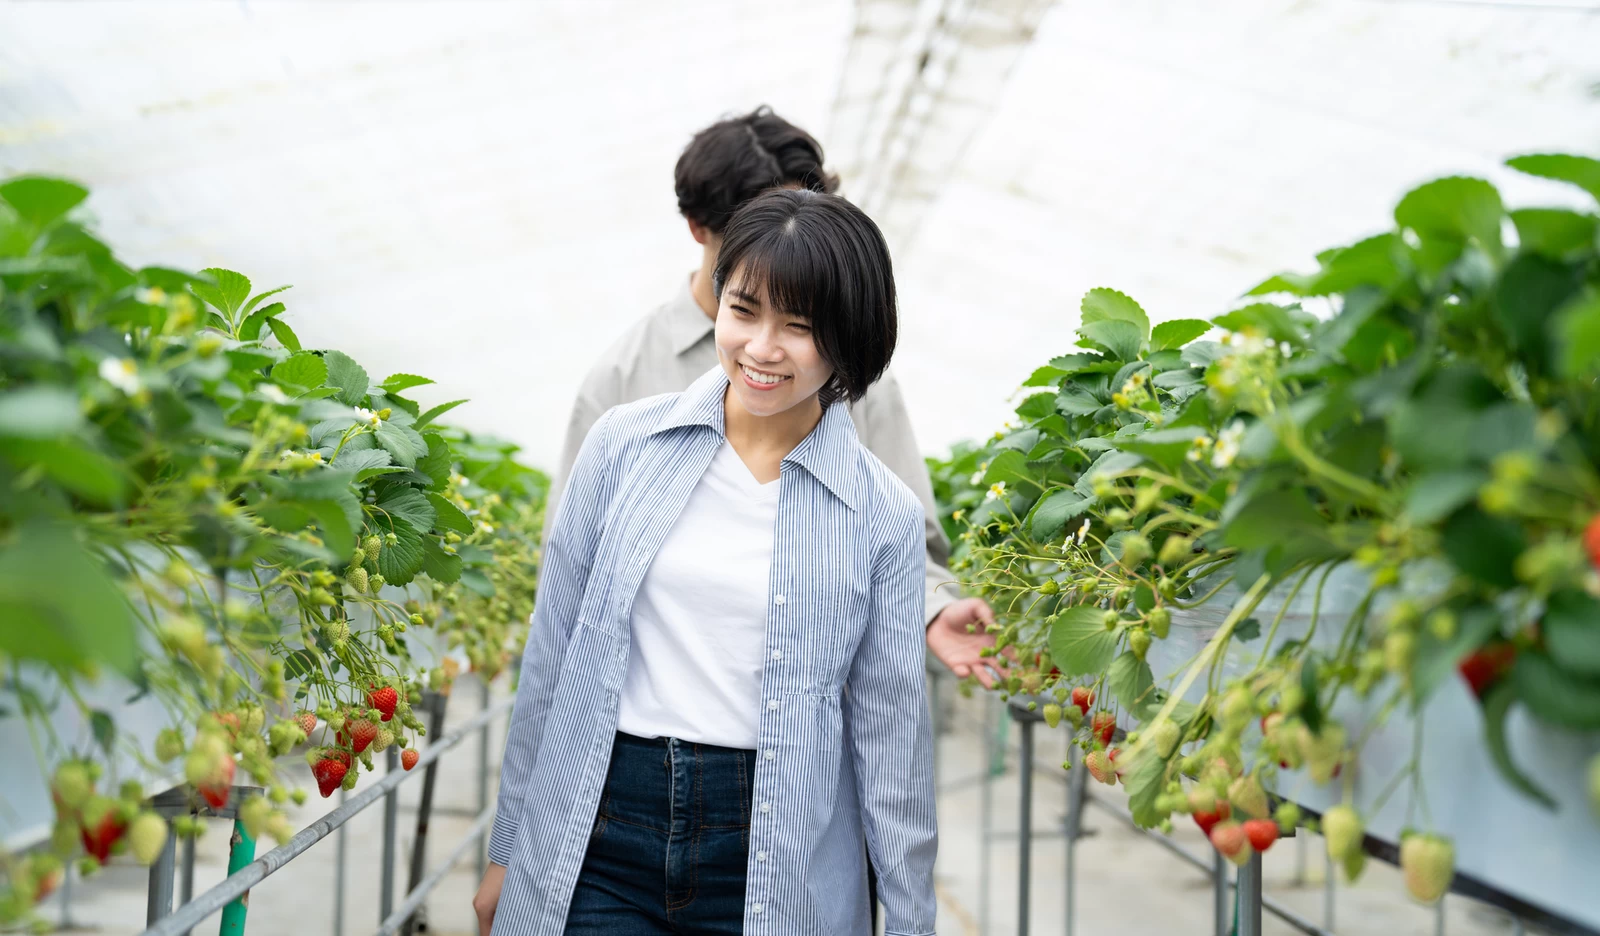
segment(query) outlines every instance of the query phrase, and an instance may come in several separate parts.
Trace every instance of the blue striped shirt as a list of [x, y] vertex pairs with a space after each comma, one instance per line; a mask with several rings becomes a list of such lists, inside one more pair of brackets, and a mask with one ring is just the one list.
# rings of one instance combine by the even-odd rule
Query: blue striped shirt
[[[765, 655], [743, 931], [754, 936], [864, 936], [870, 932], [862, 841], [877, 873], [888, 935], [921, 936], [934, 933], [936, 831], [931, 729], [924, 679], [924, 518], [918, 498], [860, 443], [845, 408], [829, 406], [815, 429], [782, 461], [765, 636]], [[683, 391], [613, 407], [597, 423], [583, 444], [551, 531], [505, 752], [489, 857], [507, 868], [493, 931], [496, 936], [553, 936], [562, 932], [607, 773], [629, 654], [631, 603], [653, 557], [724, 439], [726, 376], [718, 367]]]

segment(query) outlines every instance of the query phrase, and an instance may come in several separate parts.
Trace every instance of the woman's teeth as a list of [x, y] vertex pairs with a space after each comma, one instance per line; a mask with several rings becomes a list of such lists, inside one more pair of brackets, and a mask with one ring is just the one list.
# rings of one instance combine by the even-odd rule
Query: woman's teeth
[[787, 377], [779, 375], [771, 375], [756, 371], [746, 366], [741, 365], [742, 370], [751, 380], [755, 382], [769, 385], [779, 383]]

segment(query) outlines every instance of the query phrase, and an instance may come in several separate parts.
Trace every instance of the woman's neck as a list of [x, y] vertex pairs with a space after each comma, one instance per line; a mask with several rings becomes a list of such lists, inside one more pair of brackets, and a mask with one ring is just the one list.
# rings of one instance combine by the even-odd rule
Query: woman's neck
[[725, 434], [729, 443], [761, 483], [778, 479], [782, 460], [805, 439], [821, 420], [824, 411], [816, 396], [781, 413], [765, 417], [752, 414], [744, 407], [730, 385], [724, 395]]

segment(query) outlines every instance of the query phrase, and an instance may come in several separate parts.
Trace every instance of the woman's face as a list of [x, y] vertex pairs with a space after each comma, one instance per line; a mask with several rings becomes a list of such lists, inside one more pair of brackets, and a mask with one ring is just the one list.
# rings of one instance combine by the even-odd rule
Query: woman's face
[[823, 360], [815, 345], [809, 322], [773, 309], [764, 286], [746, 287], [741, 269], [733, 271], [721, 294], [715, 327], [715, 338], [719, 359], [740, 402], [751, 415], [772, 417], [814, 397], [833, 376], [833, 368]]

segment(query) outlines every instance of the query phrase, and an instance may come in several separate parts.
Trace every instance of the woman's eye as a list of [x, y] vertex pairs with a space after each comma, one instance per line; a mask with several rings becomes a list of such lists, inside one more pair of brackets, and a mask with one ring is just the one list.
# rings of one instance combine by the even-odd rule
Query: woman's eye
[[811, 331], [811, 326], [799, 323], [792, 323], [789, 327], [803, 334], [809, 334]]

